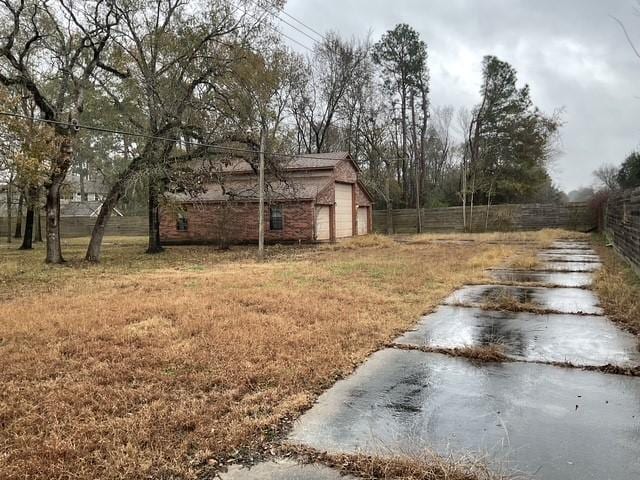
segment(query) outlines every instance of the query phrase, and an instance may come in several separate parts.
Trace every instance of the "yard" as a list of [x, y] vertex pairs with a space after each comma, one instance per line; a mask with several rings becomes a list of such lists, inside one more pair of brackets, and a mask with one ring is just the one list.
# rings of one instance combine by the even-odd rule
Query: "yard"
[[265, 263], [256, 263], [253, 248], [239, 247], [223, 252], [207, 247], [171, 248], [159, 256], [143, 255], [144, 238], [108, 238], [102, 266], [87, 266], [80, 261], [88, 239], [65, 241], [66, 267], [45, 266], [41, 247], [27, 254], [0, 243], [0, 428], [0, 478], [193, 478], [229, 462], [269, 453], [271, 442], [332, 383], [351, 372], [366, 357], [412, 325], [446, 295], [464, 283], [482, 281], [485, 268], [520, 261], [533, 246], [542, 245], [568, 232], [544, 231], [540, 233], [461, 236], [428, 236], [397, 238], [367, 236], [341, 244], [312, 247], [269, 247]]

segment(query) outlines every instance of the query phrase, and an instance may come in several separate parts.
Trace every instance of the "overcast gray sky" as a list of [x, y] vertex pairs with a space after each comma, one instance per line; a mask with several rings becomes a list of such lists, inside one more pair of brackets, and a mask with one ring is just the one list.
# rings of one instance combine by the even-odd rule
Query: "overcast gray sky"
[[[634, 13], [635, 0], [341, 0], [289, 0], [284, 10], [319, 31], [335, 30], [345, 36], [365, 37], [371, 31], [373, 42], [397, 23], [407, 23], [414, 27], [428, 44], [432, 84], [432, 102], [436, 105], [471, 106], [478, 102], [482, 56], [492, 53], [516, 66], [521, 83], [530, 83], [534, 102], [548, 114], [561, 107], [565, 108], [562, 136], [562, 153], [555, 162], [551, 173], [556, 183], [566, 191], [593, 184], [592, 171], [603, 163], [620, 164], [627, 154], [640, 145], [640, 59], [634, 56], [619, 27], [608, 15], [614, 15], [622, 19], [640, 48], [640, 17]], [[282, 31], [310, 46], [312, 41], [283, 24]]]

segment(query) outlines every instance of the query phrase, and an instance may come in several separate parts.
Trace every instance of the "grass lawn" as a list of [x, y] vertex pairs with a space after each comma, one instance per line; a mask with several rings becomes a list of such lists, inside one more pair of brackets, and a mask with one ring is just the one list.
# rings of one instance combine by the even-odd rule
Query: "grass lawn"
[[397, 242], [385, 237], [369, 236], [335, 246], [305, 247], [269, 247], [265, 263], [256, 263], [253, 248], [238, 247], [224, 253], [208, 247], [174, 247], [157, 256], [144, 255], [144, 238], [106, 238], [103, 265], [87, 266], [81, 260], [88, 238], [63, 242], [68, 265], [45, 266], [42, 247], [32, 252], [17, 252], [17, 244], [0, 246], [0, 479], [34, 478], [194, 478], [231, 460], [261, 454], [322, 391], [349, 373], [371, 353], [408, 328], [461, 283], [483, 281], [485, 268], [513, 262], [529, 248], [522, 241], [543, 245], [567, 232], [548, 232], [486, 236], [449, 236], [406, 237]]
[[603, 263], [603, 267], [598, 273], [595, 280], [595, 289], [598, 294], [606, 314], [622, 327], [635, 334], [640, 336], [640, 278], [622, 258], [611, 248], [605, 247], [605, 241], [603, 237], [597, 236], [594, 243]]

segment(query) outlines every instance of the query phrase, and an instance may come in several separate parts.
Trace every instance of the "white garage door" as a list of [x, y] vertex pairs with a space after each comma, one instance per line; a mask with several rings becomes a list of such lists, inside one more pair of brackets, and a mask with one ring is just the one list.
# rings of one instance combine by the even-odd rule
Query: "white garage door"
[[316, 240], [330, 240], [330, 207], [326, 206], [327, 207], [316, 207]]
[[339, 238], [349, 237], [353, 235], [353, 211], [352, 184], [347, 184], [335, 183], [335, 197], [336, 205], [335, 210], [336, 232], [336, 237]]
[[368, 232], [368, 207], [358, 207], [358, 214], [357, 218], [358, 222], [358, 235], [366, 235]]

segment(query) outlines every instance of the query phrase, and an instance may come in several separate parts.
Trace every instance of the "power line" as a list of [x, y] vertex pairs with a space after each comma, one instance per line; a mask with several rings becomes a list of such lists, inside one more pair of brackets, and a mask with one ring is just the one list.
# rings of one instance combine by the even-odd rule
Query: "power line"
[[[250, 2], [276, 18], [300, 33], [304, 35], [316, 44], [318, 43], [318, 40], [310, 35], [306, 32], [269, 10], [264, 6], [253, 0], [247, 0]], [[289, 16], [302, 25], [311, 31], [315, 33], [325, 40], [325, 37], [306, 25], [300, 21], [291, 16], [279, 8], [275, 5], [268, 2], [267, 3], [275, 9]]]
[[275, 8], [285, 15], [306, 28], [320, 37], [324, 40], [327, 40], [327, 37], [323, 34], [314, 29], [295, 17], [286, 12], [284, 9], [274, 4], [272, 4]]
[[[248, 15], [258, 22], [273, 30], [277, 33], [295, 43], [301, 47], [311, 52], [315, 51], [314, 50], [301, 42], [284, 33], [276, 27], [268, 23], [262, 23], [263, 19], [259, 18], [252, 13], [247, 10], [249, 9], [244, 8], [244, 14]], [[241, 7], [235, 6], [239, 9]]]
[[[66, 127], [66, 128], [81, 129], [103, 133], [115, 134], [148, 139], [153, 139], [173, 143], [187, 145], [196, 147], [211, 148], [234, 153], [259, 154], [260, 150], [253, 150], [234, 147], [230, 147], [199, 142], [195, 142], [163, 136], [159, 136], [135, 132], [126, 131], [88, 125], [78, 123], [74, 121], [70, 122], [65, 122], [40, 118], [34, 118], [29, 116], [11, 112], [0, 111], [0, 115]], [[303, 156], [306, 158], [320, 160], [327, 160], [326, 156], [315, 156], [312, 154], [295, 154], [272, 152], [264, 152], [264, 154], [277, 157], [292, 158], [296, 158]], [[382, 160], [401, 160], [401, 158], [390, 158]]]

